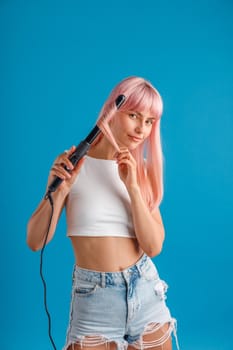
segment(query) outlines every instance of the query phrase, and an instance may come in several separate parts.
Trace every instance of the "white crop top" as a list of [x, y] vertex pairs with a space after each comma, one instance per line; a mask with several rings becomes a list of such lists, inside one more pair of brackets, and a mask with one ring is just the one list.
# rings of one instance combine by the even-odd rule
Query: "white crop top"
[[131, 212], [130, 199], [128, 193], [124, 184], [120, 178], [118, 172], [118, 166], [115, 160], [98, 159], [86, 156], [85, 160], [68, 196], [66, 203], [66, 216], [68, 229], [67, 236], [112, 236], [136, 238], [134, 231]]

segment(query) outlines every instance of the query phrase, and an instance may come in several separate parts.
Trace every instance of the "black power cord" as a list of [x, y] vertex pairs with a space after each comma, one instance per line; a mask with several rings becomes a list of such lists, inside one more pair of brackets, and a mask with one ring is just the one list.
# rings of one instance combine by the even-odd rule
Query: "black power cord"
[[46, 244], [48, 237], [49, 232], [51, 224], [54, 211], [53, 199], [52, 198], [51, 193], [49, 193], [46, 199], [49, 199], [49, 201], [51, 205], [51, 215], [49, 221], [47, 233], [46, 233], [42, 248], [40, 254], [40, 276], [43, 284], [44, 292], [44, 305], [45, 309], [48, 319], [48, 334], [52, 345], [54, 350], [57, 350], [56, 346], [53, 339], [51, 332], [51, 317], [48, 309], [47, 302], [47, 288], [44, 276], [43, 275], [43, 255]]
[[[44, 198], [46, 201], [48, 198], [52, 209], [50, 218], [48, 228], [43, 244], [41, 251], [40, 258], [40, 275], [43, 283], [44, 291], [44, 304], [46, 313], [48, 317], [48, 334], [54, 350], [56, 350], [56, 347], [53, 338], [51, 334], [51, 318], [50, 314], [48, 310], [47, 301], [47, 289], [45, 280], [43, 274], [43, 256], [44, 250], [46, 245], [51, 224], [54, 210], [53, 200], [51, 194], [52, 191], [53, 193], [62, 182], [63, 181], [60, 177], [55, 177], [54, 181], [49, 185], [48, 190]], [[99, 134], [101, 132], [100, 128], [96, 125], [91, 131], [85, 139], [85, 140], [81, 141], [69, 158], [69, 159], [74, 166], [78, 163], [81, 158], [86, 154], [90, 146]], [[120, 95], [115, 99], [115, 104], [118, 110], [122, 104], [123, 104], [126, 98], [124, 95]], [[69, 169], [65, 167], [66, 170], [69, 171]]]

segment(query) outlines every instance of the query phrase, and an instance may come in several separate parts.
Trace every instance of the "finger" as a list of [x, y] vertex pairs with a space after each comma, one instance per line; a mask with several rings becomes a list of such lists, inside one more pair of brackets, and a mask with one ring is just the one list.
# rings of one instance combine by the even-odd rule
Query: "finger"
[[130, 150], [126, 147], [120, 147], [120, 152], [128, 151]]
[[118, 161], [123, 160], [129, 160], [131, 162], [132, 166], [136, 166], [136, 164], [137, 164], [135, 159], [131, 153], [129, 152], [126, 152], [122, 153], [117, 159], [117, 164], [118, 162]]
[[120, 164], [131, 164], [130, 160], [127, 158], [121, 158], [123, 159], [118, 159], [117, 162], [118, 166]]
[[70, 155], [71, 156], [75, 149], [75, 146], [72, 146], [69, 151], [64, 151], [64, 153], [59, 157], [58, 158], [56, 161], [56, 163], [60, 163], [61, 165], [66, 166], [68, 170], [73, 170], [74, 167], [72, 163], [69, 159]]
[[125, 153], [120, 154], [117, 158], [117, 163], [119, 160], [123, 160], [123, 159], [127, 160], [131, 160], [132, 158], [132, 156], [127, 152]]
[[75, 148], [75, 146], [72, 146], [69, 150], [65, 150], [58, 156], [58, 160], [59, 159], [63, 157], [68, 157], [74, 152]]
[[50, 176], [55, 177], [57, 177], [63, 180], [65, 180], [65, 179], [64, 175], [55, 169], [52, 168], [50, 174]]
[[122, 154], [126, 152], [130, 152], [129, 151], [127, 147], [121, 147], [119, 152], [117, 152], [114, 154], [114, 158], [116, 158], [120, 156]]
[[134, 158], [132, 157], [130, 157], [126, 155], [127, 156], [120, 157], [122, 158], [117, 159], [117, 164], [120, 165], [124, 165], [129, 166], [133, 169], [136, 169], [136, 163]]
[[70, 156], [74, 151], [76, 147], [74, 145], [68, 150], [64, 151], [64, 153], [68, 156]]
[[67, 179], [71, 177], [70, 173], [61, 165], [59, 164], [54, 164], [51, 170], [51, 174], [59, 177], [63, 179]]
[[125, 165], [132, 166], [133, 165], [131, 161], [128, 159], [124, 158], [122, 159], [117, 161], [117, 164], [120, 165]]
[[123, 155], [127, 155], [126, 154], [131, 156], [132, 155], [130, 151], [126, 148], [125, 149], [121, 149], [121, 150], [122, 151], [118, 152], [117, 157], [119, 157]]
[[71, 161], [66, 157], [61, 157], [60, 159], [60, 163], [59, 161], [60, 165], [62, 165], [64, 168], [65, 166], [68, 171], [70, 170], [73, 170], [74, 167]]
[[63, 172], [56, 169], [53, 169], [50, 174], [51, 175], [55, 177], [58, 177], [62, 179], [62, 180], [66, 180], [70, 178], [72, 176], [68, 173], [64, 175], [64, 174]]

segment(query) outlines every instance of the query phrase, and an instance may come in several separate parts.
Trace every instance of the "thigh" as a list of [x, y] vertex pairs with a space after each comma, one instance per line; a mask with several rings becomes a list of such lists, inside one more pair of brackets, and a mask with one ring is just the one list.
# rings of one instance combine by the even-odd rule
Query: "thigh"
[[171, 328], [171, 323], [161, 324], [150, 323], [146, 328], [144, 332], [141, 336], [141, 339], [136, 341], [130, 345], [128, 346], [128, 350], [142, 349], [159, 350], [172, 350]]
[[69, 350], [116, 350], [117, 346], [116, 347], [116, 343], [112, 342], [107, 342], [104, 344], [91, 346], [89, 345], [84, 345], [86, 344], [82, 342], [82, 344], [78, 343], [76, 344], [72, 344], [66, 349]]

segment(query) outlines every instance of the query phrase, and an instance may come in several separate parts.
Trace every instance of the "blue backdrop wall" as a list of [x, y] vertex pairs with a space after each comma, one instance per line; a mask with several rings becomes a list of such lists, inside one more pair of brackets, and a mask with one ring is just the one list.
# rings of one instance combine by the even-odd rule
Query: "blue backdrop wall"
[[[161, 130], [165, 163], [164, 185], [165, 193], [161, 208], [166, 234], [166, 240], [162, 254], [152, 260], [158, 267], [162, 278], [169, 284], [168, 303], [178, 322], [178, 332], [181, 349], [196, 350], [229, 350], [233, 348], [232, 255], [233, 161], [233, 97], [233, 47], [232, 43], [233, 27], [233, 3], [227, 0], [195, 1], [120, 0], [116, 2], [109, 0], [90, 1], [1, 0], [0, 5], [0, 37], [1, 145], [1, 307], [0, 317], [1, 348], [5, 350], [22, 349], [51, 349], [47, 334], [47, 320], [43, 307], [43, 292], [39, 274], [39, 253], [33, 253], [26, 246], [26, 223], [44, 193], [48, 171], [56, 155], [80, 141], [94, 125], [98, 112], [113, 86], [127, 75], [138, 75], [147, 78], [159, 89], [164, 101], [164, 111]], [[65, 219], [62, 215], [54, 240], [47, 247], [45, 253], [45, 274], [48, 285], [48, 300], [53, 322], [53, 333], [58, 349], [63, 346], [68, 318], [73, 259], [70, 243], [66, 236]]]

